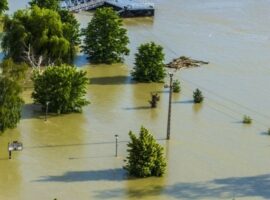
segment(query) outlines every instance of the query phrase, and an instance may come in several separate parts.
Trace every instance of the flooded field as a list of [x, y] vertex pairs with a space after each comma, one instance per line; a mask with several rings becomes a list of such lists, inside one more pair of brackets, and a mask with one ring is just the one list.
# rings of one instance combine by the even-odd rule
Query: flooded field
[[[135, 18], [123, 20], [130, 39], [131, 54], [122, 65], [103, 66], [87, 65], [84, 55], [78, 55], [75, 62], [81, 69], [86, 70], [91, 79], [87, 96], [92, 103], [84, 109], [84, 113], [58, 116], [51, 115], [44, 122], [44, 115], [38, 106], [32, 104], [31, 89], [24, 90], [24, 97], [26, 104], [23, 109], [22, 120], [16, 129], [9, 130], [0, 136], [0, 200], [32, 200], [36, 199], [49, 200], [56, 198], [60, 200], [113, 199], [117, 200], [126, 199], [166, 200], [173, 199], [212, 200], [223, 199], [270, 199], [270, 136], [265, 135], [270, 126], [270, 95], [269, 91], [270, 79], [269, 53], [270, 49], [270, 2], [266, 0], [188, 0], [156, 0], [157, 11], [155, 18]], [[176, 57], [183, 55], [211, 63], [200, 68], [188, 69], [176, 72], [173, 77], [180, 80], [182, 87], [181, 95], [173, 95], [171, 134], [171, 141], [165, 141], [168, 103], [168, 89], [164, 89], [163, 84], [137, 84], [132, 81], [130, 75], [133, 65], [135, 52], [138, 45], [149, 41], [155, 41], [164, 47], [167, 62]], [[138, 132], [141, 125], [149, 128], [164, 147], [168, 166], [166, 175], [162, 178], [128, 179], [123, 168], [129, 129]], [[14, 152], [12, 160], [8, 160], [7, 143], [13, 140], [23, 141], [24, 147], [23, 152]], [[201, 105], [192, 105], [192, 91], [200, 87], [205, 97], [205, 102]], [[157, 109], [149, 109], [150, 92], [159, 92], [161, 99]], [[83, 13], [76, 15], [84, 28], [92, 14]], [[27, 1], [10, 0], [11, 9], [25, 7]], [[252, 125], [243, 125], [241, 121], [244, 114], [253, 117]], [[119, 157], [115, 159], [115, 134], [119, 134]]]

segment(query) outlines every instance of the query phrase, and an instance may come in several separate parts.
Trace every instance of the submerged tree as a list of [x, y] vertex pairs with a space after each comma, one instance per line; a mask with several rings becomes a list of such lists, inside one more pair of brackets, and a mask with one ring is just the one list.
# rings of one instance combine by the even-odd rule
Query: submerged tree
[[165, 159], [163, 153], [163, 149], [155, 140], [152, 134], [148, 130], [141, 126], [139, 137], [136, 137], [130, 130], [129, 135], [131, 140], [128, 144], [128, 154], [126, 162], [128, 162], [124, 168], [128, 171], [129, 175], [137, 177], [161, 176], [165, 173], [166, 164]]
[[247, 124], [251, 124], [252, 122], [252, 118], [250, 116], [244, 115], [242, 122], [242, 123]]
[[158, 93], [151, 93], [151, 100], [149, 102], [151, 106], [151, 108], [156, 108], [157, 106], [158, 101], [160, 100], [160, 95], [159, 97]]
[[4, 35], [2, 45], [3, 50], [7, 57], [11, 57], [15, 62], [26, 61], [33, 67], [38, 67], [41, 65], [47, 65], [61, 63], [68, 63], [73, 60], [74, 53], [72, 53], [76, 44], [74, 37], [79, 37], [75, 34], [69, 33], [69, 27], [74, 25], [69, 25], [61, 20], [61, 18], [58, 12], [48, 9], [33, 6], [30, 10], [20, 10], [14, 13], [13, 18], [6, 17], [4, 21]]
[[138, 53], [135, 54], [135, 66], [133, 69], [132, 75], [134, 79], [140, 82], [162, 82], [165, 77], [165, 70], [164, 57], [163, 48], [159, 45], [158, 45], [153, 42], [149, 43], [148, 43], [140, 45], [138, 49]]
[[37, 6], [41, 8], [45, 8], [57, 11], [61, 18], [61, 21], [63, 25], [63, 35], [70, 43], [70, 47], [69, 54], [67, 57], [67, 63], [72, 63], [74, 57], [76, 53], [76, 48], [74, 48], [80, 44], [80, 32], [79, 27], [80, 25], [76, 19], [73, 13], [67, 10], [61, 9], [59, 5], [60, 5], [60, 0], [33, 0], [29, 3], [32, 7]]
[[195, 103], [199, 103], [203, 102], [204, 98], [204, 96], [203, 96], [201, 91], [197, 88], [193, 93], [194, 104]]
[[2, 72], [0, 76], [0, 131], [2, 132], [9, 128], [13, 128], [16, 127], [16, 126], [19, 121], [21, 117], [21, 108], [23, 104], [23, 100], [20, 96], [22, 89], [20, 82], [20, 81], [24, 79], [27, 66], [24, 64], [16, 64], [10, 59], [3, 61], [0, 66]]
[[14, 62], [11, 58], [7, 59], [4, 59], [0, 66], [2, 72], [2, 76], [3, 76], [11, 80], [20, 83], [18, 84], [22, 84], [21, 81], [23, 81], [25, 78], [26, 72], [28, 68], [28, 65], [24, 63], [19, 63], [19, 64]]
[[56, 11], [60, 9], [60, 0], [32, 0], [29, 2], [30, 6], [35, 6], [35, 5], [41, 8], [45, 8], [53, 10], [57, 10]]
[[78, 71], [75, 67], [64, 65], [60, 65], [62, 66], [49, 67], [42, 73], [35, 71], [32, 79], [34, 83], [34, 92], [31, 94], [35, 102], [41, 104], [45, 108], [47, 102], [49, 102], [49, 111], [59, 113], [82, 112], [82, 107], [90, 103], [85, 99], [86, 87], [89, 82], [86, 76], [86, 72]]
[[129, 50], [127, 47], [129, 40], [127, 36], [127, 31], [123, 26], [122, 21], [115, 11], [111, 8], [106, 7], [104, 8], [97, 9], [92, 19], [87, 28], [83, 30], [83, 35], [85, 36], [83, 48], [83, 52], [89, 55], [90, 61], [94, 63], [105, 63], [109, 64], [117, 62], [123, 62], [123, 56], [129, 54]]
[[179, 93], [181, 91], [181, 87], [180, 82], [179, 80], [174, 80], [173, 83], [172, 88], [174, 93]]
[[2, 15], [7, 9], [8, 11], [8, 1], [6, 0], [0, 0], [0, 15]]
[[67, 10], [59, 10], [58, 12], [61, 18], [61, 19], [63, 26], [63, 36], [68, 40], [70, 44], [70, 48], [68, 52], [67, 59], [67, 63], [72, 63], [74, 58], [76, 54], [76, 46], [77, 48], [80, 44], [81, 43], [80, 38], [80, 28], [79, 30], [80, 25], [79, 23], [72, 13]]
[[21, 87], [17, 84], [17, 82], [11, 80], [5, 77], [0, 77], [0, 131], [2, 132], [6, 130], [8, 128], [15, 128], [21, 117], [21, 108], [23, 104], [23, 101], [20, 96], [21, 91]]

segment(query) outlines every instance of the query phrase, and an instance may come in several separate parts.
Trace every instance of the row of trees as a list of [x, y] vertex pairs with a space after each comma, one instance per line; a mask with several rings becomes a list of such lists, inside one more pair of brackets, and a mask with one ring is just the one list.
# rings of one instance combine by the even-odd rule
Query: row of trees
[[[109, 64], [119, 62], [123, 62], [124, 56], [129, 55], [129, 50], [127, 46], [129, 42], [127, 31], [123, 26], [122, 20], [114, 10], [110, 8], [105, 8], [97, 9], [91, 21], [85, 29], [80, 33], [79, 24], [73, 14], [65, 10], [60, 9], [58, 0], [32, 0], [30, 3], [30, 9], [20, 10], [14, 13], [12, 17], [5, 16], [4, 21], [4, 35], [2, 43], [2, 48], [6, 56], [13, 59], [16, 62], [26, 62], [33, 67], [36, 67], [52, 65], [71, 64], [76, 53], [76, 49], [80, 44], [80, 35], [84, 36], [83, 45], [81, 45], [82, 51], [89, 56], [91, 63], [105, 63]], [[165, 76], [164, 63], [164, 54], [161, 46], [151, 43], [140, 45], [136, 54], [135, 68], [132, 74], [137, 81], [150, 82], [158, 82], [163, 80]]]
[[[1, 129], [10, 128], [14, 127], [20, 118], [20, 110], [22, 102], [19, 96], [22, 84], [18, 83], [18, 79], [11, 79], [13, 75], [6, 78], [5, 65], [8, 65], [11, 69], [18, 68], [25, 69], [26, 63], [37, 69], [32, 76], [34, 87], [33, 98], [36, 103], [40, 103], [45, 108], [46, 102], [50, 102], [49, 111], [59, 113], [80, 112], [83, 106], [89, 103], [84, 97], [88, 81], [84, 72], [78, 71], [67, 63], [71, 63], [76, 52], [76, 48], [80, 43], [80, 35], [79, 24], [73, 15], [65, 10], [61, 10], [59, 6], [59, 0], [33, 0], [29, 3], [32, 8], [16, 11], [12, 17], [6, 16], [4, 19], [4, 34], [2, 43], [2, 47], [6, 57], [1, 67], [3, 71], [1, 78], [1, 90], [2, 97], [1, 101], [2, 111], [5, 113], [0, 120]], [[87, 28], [81, 32], [85, 36], [84, 43], [82, 50], [89, 55], [91, 62], [98, 63], [107, 63], [122, 62], [124, 56], [129, 54], [127, 31], [123, 27], [122, 21], [114, 10], [110, 8], [103, 8], [97, 10]], [[164, 55], [162, 47], [152, 42], [140, 46], [136, 55], [136, 60], [134, 69], [132, 75], [137, 81], [148, 82], [159, 82], [163, 80], [165, 76], [164, 62]], [[18, 97], [17, 102], [7, 101], [9, 95]], [[40, 69], [41, 66], [50, 66], [43, 73]], [[16, 114], [17, 119], [15, 120], [7, 116]], [[7, 9], [7, 4], [3, 4], [2, 12]], [[17, 105], [16, 109], [9, 109], [13, 104]], [[9, 120], [11, 125], [7, 126], [5, 120]], [[10, 91], [8, 87], [13, 87]]]
[[[28, 4], [32, 5], [30, 9], [17, 11], [12, 18], [6, 16], [4, 19], [4, 30], [5, 32], [2, 43], [2, 47], [6, 55], [6, 59], [0, 65], [1, 72], [0, 81], [0, 131], [4, 131], [8, 128], [14, 128], [19, 121], [21, 116], [21, 109], [23, 102], [21, 95], [23, 83], [28, 66], [25, 62], [33, 67], [39, 69], [33, 71], [32, 80], [34, 84], [34, 90], [32, 94], [35, 103], [39, 103], [45, 108], [46, 104], [50, 104], [49, 111], [58, 113], [81, 112], [82, 107], [90, 103], [85, 98], [86, 88], [89, 81], [86, 76], [86, 72], [80, 71], [73, 66], [67, 65], [72, 62], [76, 52], [76, 48], [80, 43], [79, 24], [72, 14], [64, 10], [61, 10], [59, 6], [59, 0], [33, 0]], [[129, 55], [127, 31], [123, 28], [122, 21], [112, 9], [106, 8], [97, 10], [88, 27], [81, 32], [85, 37], [82, 50], [89, 55], [91, 62], [98, 63], [108, 63], [123, 62], [123, 56]], [[162, 176], [165, 171], [166, 164], [162, 147], [156, 142], [152, 134], [146, 129], [142, 127], [138, 137], [130, 131], [129, 135], [131, 140], [128, 144], [128, 155], [125, 168], [131, 176], [141, 177], [156, 176]], [[163, 80], [165, 76], [164, 63], [164, 54], [162, 51], [162, 47], [152, 42], [140, 46], [136, 55], [135, 67], [131, 75], [138, 81], [147, 82], [158, 82]], [[0, 1], [0, 14], [8, 9], [6, 0]], [[40, 66], [50, 66], [41, 71]]]

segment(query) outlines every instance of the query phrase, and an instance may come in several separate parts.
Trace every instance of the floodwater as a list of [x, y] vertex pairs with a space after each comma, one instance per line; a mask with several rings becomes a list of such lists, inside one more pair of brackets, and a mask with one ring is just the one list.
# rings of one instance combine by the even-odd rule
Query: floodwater
[[[269, 54], [270, 48], [270, 2], [266, 0], [170, 0], [172, 1], [156, 0], [157, 11], [155, 18], [137, 18], [124, 20], [130, 39], [131, 54], [123, 65], [101, 66], [87, 65], [84, 55], [78, 55], [75, 61], [81, 69], [86, 70], [92, 82], [88, 87], [87, 98], [91, 99], [91, 104], [85, 108], [83, 113], [58, 116], [50, 115], [46, 122], [38, 106], [33, 105], [30, 97], [31, 89], [27, 89], [24, 94], [26, 104], [23, 109], [22, 120], [16, 129], [10, 130], [0, 136], [0, 200], [13, 200], [56, 199], [61, 200], [76, 199], [80, 200], [93, 199], [147, 199], [152, 200], [167, 199], [234, 199], [270, 199], [270, 158], [270, 138], [265, 134], [270, 125], [270, 96], [269, 92], [270, 78]], [[176, 57], [183, 55], [211, 62], [207, 66], [175, 72], [174, 78], [180, 79], [182, 86], [182, 94], [173, 96], [171, 134], [171, 141], [165, 141], [168, 100], [168, 90], [163, 88], [163, 84], [135, 84], [130, 78], [135, 52], [138, 45], [150, 41], [155, 41], [164, 47], [167, 62]], [[141, 125], [151, 130], [160, 143], [164, 146], [168, 166], [166, 175], [162, 178], [128, 179], [123, 169], [129, 130], [138, 131]], [[23, 141], [24, 150], [13, 154], [12, 160], [7, 159], [7, 143], [13, 140]], [[192, 105], [192, 91], [200, 87], [205, 97], [205, 102], [201, 105]], [[161, 99], [157, 109], [149, 109], [150, 92], [159, 92]], [[84, 27], [89, 20], [90, 13], [82, 13], [77, 16]], [[250, 115], [254, 124], [244, 126], [241, 122], [243, 115]], [[119, 134], [119, 157], [115, 159], [115, 134]], [[25, 6], [26, 1], [9, 0], [13, 8]]]

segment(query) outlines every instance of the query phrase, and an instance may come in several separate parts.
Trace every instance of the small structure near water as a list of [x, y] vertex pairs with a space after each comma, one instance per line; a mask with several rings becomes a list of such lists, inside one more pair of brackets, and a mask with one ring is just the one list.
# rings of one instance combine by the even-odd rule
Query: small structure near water
[[140, 0], [65, 0], [61, 2], [61, 8], [66, 9], [73, 12], [77, 12], [90, 10], [98, 8], [103, 6], [107, 6], [112, 7], [118, 12], [120, 16], [125, 17], [146, 16], [154, 16], [154, 11], [155, 11], [153, 3], [147, 2]]

